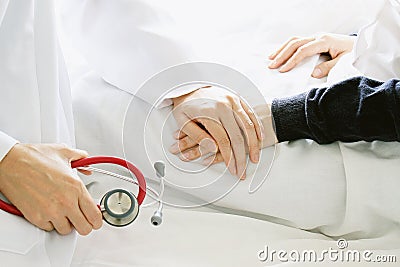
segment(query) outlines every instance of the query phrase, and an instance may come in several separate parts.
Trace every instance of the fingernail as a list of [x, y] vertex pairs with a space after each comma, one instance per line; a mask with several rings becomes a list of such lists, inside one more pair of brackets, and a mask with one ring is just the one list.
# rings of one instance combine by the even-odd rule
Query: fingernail
[[271, 68], [275, 67], [277, 62], [276, 61], [272, 61], [269, 65], [270, 69]]
[[260, 157], [259, 152], [258, 152], [254, 155], [254, 159], [257, 164], [259, 161], [259, 155]]
[[218, 148], [215, 142], [212, 140], [208, 138], [204, 138], [206, 139], [201, 140], [199, 145], [205, 149], [207, 153], [212, 152], [214, 153], [218, 151]]
[[288, 65], [286, 65], [282, 66], [279, 70], [279, 72], [284, 73], [282, 72], [287, 72], [288, 68]]
[[175, 143], [171, 145], [169, 149], [169, 151], [173, 154], [177, 154], [179, 151], [179, 147], [178, 143]]
[[313, 71], [312, 76], [315, 77], [320, 77], [322, 75], [322, 71], [318, 68], [317, 68]]
[[237, 174], [236, 171], [236, 167], [234, 165], [230, 165], [228, 168], [230, 172], [232, 175], [236, 175]]
[[179, 157], [182, 161], [186, 161], [184, 162], [190, 161], [187, 155], [188, 154], [180, 154]]
[[207, 166], [208, 166], [213, 162], [214, 158], [215, 157], [209, 157], [207, 158], [202, 161], [202, 165]]

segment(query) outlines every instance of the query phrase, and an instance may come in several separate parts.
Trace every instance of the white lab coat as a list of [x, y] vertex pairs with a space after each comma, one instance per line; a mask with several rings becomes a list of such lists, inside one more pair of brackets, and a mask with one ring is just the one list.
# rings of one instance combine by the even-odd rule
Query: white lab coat
[[[69, 85], [62, 56], [58, 43], [54, 20], [55, 15], [53, 0], [0, 0], [0, 113], [0, 160], [17, 141], [37, 143], [42, 142], [62, 142], [70, 145], [74, 145], [74, 134]], [[143, 79], [164, 67], [180, 63], [178, 49], [169, 49], [166, 57], [157, 62], [145, 62], [149, 58], [157, 61], [157, 49], [162, 31], [148, 31], [151, 22], [141, 20], [131, 21], [139, 24], [144, 31], [139, 31], [137, 37], [145, 38], [152, 46], [148, 46], [148, 57], [139, 60], [148, 64], [134, 72], [128, 62], [138, 54], [127, 56], [122, 53], [132, 43], [101, 43], [114, 38], [103, 39], [102, 34], [105, 28], [112, 34], [119, 28], [111, 23], [115, 21], [110, 18], [108, 27], [93, 26], [96, 12], [102, 11], [102, 14], [113, 14], [111, 1], [102, 1], [102, 10], [96, 10], [100, 5], [96, 0], [89, 9], [87, 1], [85, 8], [73, 10], [77, 12], [83, 10], [90, 13], [79, 13], [86, 30], [91, 30], [91, 34], [86, 35], [88, 39], [82, 46], [86, 46], [84, 53], [106, 80], [122, 89], [133, 92]], [[75, 244], [75, 234], [60, 237], [56, 232], [47, 233], [36, 228], [23, 219], [0, 211], [0, 257], [2, 266], [69, 266]], [[125, 13], [133, 10], [138, 16], [131, 14], [130, 18], [150, 18], [142, 9], [126, 9]], [[128, 73], [143, 73], [143, 67], [147, 70], [143, 77], [135, 77]], [[102, 45], [100, 50], [92, 49], [96, 43]], [[106, 49], [113, 49], [113, 53], [105, 53]], [[153, 69], [152, 63], [160, 69]], [[371, 50], [369, 55], [375, 55]], [[101, 62], [97, 59], [107, 59]], [[388, 48], [395, 49], [394, 45]], [[360, 46], [359, 51], [363, 51]]]
[[[69, 145], [74, 145], [74, 133], [70, 92], [65, 66], [59, 46], [54, 21], [54, 4], [52, 0], [0, 0], [0, 146], [0, 160], [17, 141], [35, 143], [65, 143]], [[76, 240], [75, 232], [63, 238], [54, 232], [48, 233], [40, 230], [22, 218], [0, 211], [0, 266], [69, 266]]]
[[[63, 143], [74, 146], [74, 131], [70, 87], [56, 28], [56, 14], [53, 0], [0, 0], [0, 114], [0, 161], [17, 141], [28, 143]], [[143, 75], [124, 82], [113, 75], [123, 69], [125, 76], [118, 77], [132, 77], [129, 66], [118, 66], [116, 59], [122, 60], [124, 56], [120, 54], [121, 49], [109, 43], [110, 38], [104, 38], [103, 32], [108, 24], [96, 25], [95, 15], [110, 16], [110, 21], [114, 21], [120, 12], [110, 12], [114, 9], [124, 9], [123, 5], [115, 5], [109, 1], [88, 1], [84, 4], [77, 1], [72, 4], [73, 13], [79, 15], [77, 35], [87, 37], [82, 44], [78, 44], [87, 58], [91, 67], [97, 69], [104, 79], [116, 80], [121, 89], [132, 92], [144, 79], [165, 67], [181, 62], [178, 48], [173, 48], [174, 44], [154, 33], [141, 30], [151, 24], [151, 17], [144, 11], [149, 8], [138, 1], [134, 3], [135, 9], [125, 10], [126, 18], [132, 18], [137, 27], [132, 27], [133, 33], [128, 35], [133, 39], [142, 40], [141, 48], [146, 47], [148, 52], [130, 47], [136, 52], [129, 56], [148, 64], [145, 72], [140, 64], [135, 65]], [[48, 233], [37, 228], [24, 219], [7, 213], [0, 210], [0, 266], [69, 266], [72, 258], [76, 241], [76, 233], [60, 237], [55, 231]], [[164, 59], [154, 54], [161, 41], [170, 48]], [[103, 63], [109, 67], [114, 62], [114, 72], [110, 73], [102, 69]], [[135, 11], [137, 16], [127, 11]], [[132, 7], [131, 2], [124, 2]], [[119, 43], [124, 46], [129, 44]]]

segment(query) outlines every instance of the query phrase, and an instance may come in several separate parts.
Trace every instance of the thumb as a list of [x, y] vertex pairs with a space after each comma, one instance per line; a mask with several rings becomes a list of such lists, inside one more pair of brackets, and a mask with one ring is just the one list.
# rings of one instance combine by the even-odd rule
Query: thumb
[[73, 161], [88, 157], [89, 155], [86, 151], [78, 149], [68, 148], [64, 150], [64, 155], [69, 161]]
[[311, 76], [315, 78], [322, 78], [327, 76], [332, 68], [335, 66], [338, 61], [340, 57], [340, 56], [337, 57], [331, 60], [321, 63], [315, 67], [313, 72]]

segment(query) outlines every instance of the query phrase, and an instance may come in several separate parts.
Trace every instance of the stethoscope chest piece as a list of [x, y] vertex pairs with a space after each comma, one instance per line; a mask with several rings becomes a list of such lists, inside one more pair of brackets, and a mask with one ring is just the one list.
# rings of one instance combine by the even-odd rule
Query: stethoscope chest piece
[[136, 218], [138, 214], [139, 210], [139, 205], [137, 200], [135, 196], [130, 192], [126, 190], [122, 189], [115, 189], [105, 194], [101, 200], [101, 209], [104, 220], [109, 224], [113, 226], [120, 227], [128, 225], [133, 222]]

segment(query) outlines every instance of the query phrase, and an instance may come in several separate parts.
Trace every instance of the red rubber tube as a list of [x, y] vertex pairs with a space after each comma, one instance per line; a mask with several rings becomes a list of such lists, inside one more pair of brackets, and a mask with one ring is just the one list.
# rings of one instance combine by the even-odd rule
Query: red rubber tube
[[[107, 156], [96, 156], [94, 157], [90, 157], [71, 162], [71, 167], [74, 168], [83, 167], [95, 164], [101, 164], [105, 163], [114, 164], [127, 168], [130, 171], [135, 175], [139, 185], [139, 192], [137, 198], [138, 204], [141, 205], [146, 195], [146, 182], [144, 176], [140, 170], [130, 162], [120, 158]], [[23, 214], [13, 205], [5, 202], [0, 199], [0, 209], [12, 214], [23, 217]]]

